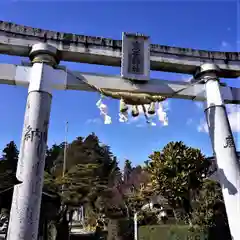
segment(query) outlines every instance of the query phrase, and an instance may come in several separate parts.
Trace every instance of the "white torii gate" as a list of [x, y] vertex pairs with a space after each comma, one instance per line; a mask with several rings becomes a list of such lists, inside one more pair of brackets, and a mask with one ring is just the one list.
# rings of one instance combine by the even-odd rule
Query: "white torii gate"
[[[151, 68], [156, 68], [156, 58], [151, 57], [147, 50], [149, 47], [148, 38], [144, 37], [143, 44], [143, 56], [140, 60], [141, 72], [133, 74], [128, 70], [124, 69], [134, 54], [132, 49], [128, 49], [127, 38], [124, 42], [127, 46], [122, 49], [122, 76], [111, 76], [67, 71], [64, 67], [57, 66], [62, 56], [69, 57], [66, 52], [58, 50], [53, 44], [43, 43], [38, 43], [21, 47], [9, 37], [4, 36], [1, 39], [1, 21], [0, 24], [0, 52], [5, 53], [24, 56], [29, 55], [31, 62], [31, 66], [12, 65], [4, 64], [0, 65], [0, 84], [20, 85], [28, 87], [28, 93], [17, 173], [17, 177], [22, 183], [15, 186], [14, 190], [7, 240], [37, 240], [40, 205], [42, 190], [46, 143], [47, 143], [48, 127], [51, 106], [52, 90], [56, 89], [93, 90], [92, 86], [102, 89], [116, 91], [138, 93], [161, 94], [162, 96], [203, 101], [207, 100], [206, 117], [213, 148], [217, 161], [219, 177], [223, 192], [231, 233], [234, 240], [240, 239], [240, 229], [238, 225], [240, 218], [240, 169], [235, 146], [224, 103], [240, 103], [240, 89], [221, 85], [218, 76], [226, 76], [235, 77], [239, 76], [239, 70], [236, 63], [240, 57], [233, 55], [234, 63], [231, 70], [221, 63], [209, 62], [202, 64], [191, 63], [186, 67], [185, 72], [192, 72], [195, 64], [195, 74], [196, 84], [192, 84], [180, 82], [173, 82], [155, 79], [148, 81], [151, 61]], [[177, 60], [176, 71], [180, 71], [181, 60]], [[133, 41], [138, 41], [143, 36], [135, 36]], [[107, 55], [107, 61], [116, 61]], [[138, 80], [133, 82], [122, 77]], [[173, 66], [169, 64], [164, 67], [169, 69]], [[136, 62], [131, 62], [136, 68]], [[90, 63], [95, 62], [89, 58]], [[12, 53], [10, 47], [12, 43]], [[30, 50], [26, 53], [26, 48]]]

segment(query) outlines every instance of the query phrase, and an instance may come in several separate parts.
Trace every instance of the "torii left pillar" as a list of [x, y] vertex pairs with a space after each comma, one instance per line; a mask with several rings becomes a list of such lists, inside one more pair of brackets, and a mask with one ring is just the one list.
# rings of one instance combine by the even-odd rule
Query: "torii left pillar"
[[44, 43], [34, 44], [30, 53], [30, 58], [33, 65], [30, 71], [29, 78], [29, 85], [25, 116], [21, 142], [19, 158], [16, 177], [21, 183], [15, 186], [13, 195], [7, 239], [10, 240], [38, 240], [38, 233], [41, 201], [42, 197], [42, 189], [44, 177], [44, 173], [45, 157], [49, 122], [51, 105], [51, 98], [52, 82], [54, 75], [54, 71], [53, 66], [58, 65], [57, 49]]

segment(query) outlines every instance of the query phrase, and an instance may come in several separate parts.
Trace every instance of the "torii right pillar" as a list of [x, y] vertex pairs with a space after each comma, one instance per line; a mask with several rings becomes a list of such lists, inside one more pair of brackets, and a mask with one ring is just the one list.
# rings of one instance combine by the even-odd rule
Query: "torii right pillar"
[[218, 169], [217, 173], [222, 189], [230, 229], [233, 240], [240, 240], [240, 224], [239, 226], [240, 218], [240, 163], [237, 154], [233, 136], [228, 119], [227, 113], [221, 93], [221, 89], [218, 76], [219, 68], [214, 64], [207, 63], [200, 66], [195, 78], [202, 79], [205, 84], [205, 86], [207, 105], [205, 110], [208, 127], [213, 149], [216, 159]]

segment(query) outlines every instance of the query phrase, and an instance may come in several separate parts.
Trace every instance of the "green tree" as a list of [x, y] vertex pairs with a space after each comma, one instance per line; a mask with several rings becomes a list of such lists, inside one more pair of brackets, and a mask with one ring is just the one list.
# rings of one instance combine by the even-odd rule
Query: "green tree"
[[128, 181], [124, 181], [123, 186], [125, 189], [123, 198], [128, 208], [129, 216], [133, 217], [134, 210], [135, 211], [139, 211], [144, 204], [149, 203], [150, 199], [150, 198], [153, 194], [153, 192], [149, 187], [149, 182], [150, 180], [148, 172], [143, 168], [141, 166], [137, 166], [132, 168], [131, 173], [128, 178]]
[[[98, 167], [98, 165], [96, 164], [78, 164], [69, 170], [63, 179], [62, 178], [58, 179], [60, 180], [60, 185], [64, 184], [64, 191], [63, 195], [64, 201], [70, 205], [74, 205], [78, 206], [84, 203], [85, 202], [93, 201], [92, 199], [95, 194], [99, 190], [100, 192], [100, 180], [95, 174]], [[103, 189], [104, 187], [106, 185], [103, 185]]]
[[64, 148], [65, 143], [64, 142], [58, 145], [56, 144], [52, 145], [52, 147], [48, 149], [47, 149], [46, 153], [45, 164], [45, 171], [49, 173], [51, 173], [51, 171], [56, 161], [60, 155], [61, 154], [63, 154]]
[[[113, 156], [109, 146], [102, 144], [94, 133], [93, 133], [85, 138], [79, 137], [68, 145], [66, 159], [66, 172], [64, 178], [62, 176], [62, 170], [64, 155], [63, 151], [56, 155], [47, 153], [50, 159], [54, 155], [54, 160], [49, 161], [51, 164], [48, 173], [45, 173], [46, 178], [45, 183], [52, 189], [57, 186], [58, 192], [61, 193], [61, 186], [64, 185], [64, 190], [62, 196], [62, 198], [66, 204], [79, 206], [83, 204], [87, 207], [94, 217], [100, 214], [105, 213], [110, 220], [110, 226], [113, 221], [117, 224], [121, 222], [120, 218], [126, 218], [126, 209], [123, 203], [122, 198], [124, 194], [124, 190], [127, 184], [123, 184], [122, 174], [121, 174], [116, 157]], [[130, 180], [131, 171], [132, 169], [130, 161], [126, 161], [125, 176]], [[131, 185], [131, 180], [127, 183]], [[60, 148], [53, 148], [57, 150]], [[53, 175], [49, 174], [50, 171]], [[111, 235], [111, 230], [109, 234]]]
[[0, 162], [0, 189], [4, 190], [5, 189], [11, 187], [12, 187], [19, 182], [16, 177], [16, 171], [17, 167], [18, 157], [19, 152], [15, 143], [13, 142], [15, 141], [10, 141], [3, 150], [2, 153], [2, 159]]
[[190, 222], [192, 211], [191, 201], [193, 201], [197, 195], [204, 178], [209, 169], [210, 163], [201, 152], [200, 150], [190, 147], [186, 146], [183, 142], [170, 142], [163, 148], [161, 152], [157, 151], [150, 155], [150, 160], [148, 170], [151, 176], [152, 185], [155, 193], [160, 194], [167, 199], [170, 206], [174, 209], [182, 209], [184, 213], [184, 217]]
[[64, 149], [65, 144], [64, 142], [60, 144], [53, 144], [51, 148], [47, 148], [46, 153], [44, 173], [44, 184], [43, 189], [46, 191], [52, 191], [56, 193], [59, 193], [60, 191], [60, 187], [57, 183], [56, 181], [56, 177], [54, 176], [53, 172], [55, 168], [60, 155], [62, 154]]
[[16, 145], [14, 141], [10, 141], [3, 150], [2, 152], [2, 156], [3, 160], [7, 161], [8, 164], [10, 169], [12, 169], [13, 172], [16, 172], [18, 159], [19, 152]]
[[[116, 207], [112, 209], [112, 214], [109, 214], [109, 226], [108, 239], [132, 239], [133, 230], [132, 227], [134, 210], [139, 211], [144, 204], [149, 202], [149, 198], [152, 193], [147, 185], [149, 180], [148, 173], [143, 169], [139, 166], [133, 167], [131, 166], [131, 162], [129, 160], [125, 162], [124, 173], [125, 177], [119, 176], [118, 180], [115, 185], [112, 189], [112, 196], [110, 193], [110, 199], [118, 198], [118, 202], [112, 205]], [[108, 201], [111, 202], [111, 200]]]
[[199, 191], [199, 193], [194, 202], [193, 201], [193, 206], [194, 210], [192, 215], [192, 219], [193, 223], [199, 226], [205, 230], [206, 228], [212, 224], [213, 212], [213, 207], [215, 203], [219, 201], [223, 202], [223, 197], [221, 187], [219, 183], [213, 180], [209, 179], [205, 179]]
[[[70, 144], [68, 145], [66, 159], [66, 170], [65, 177], [62, 179], [62, 170], [64, 154], [65, 153], [61, 152], [54, 163], [51, 171], [56, 180], [55, 181], [58, 185], [59, 190], [64, 183], [64, 191], [63, 198], [68, 204], [79, 205], [87, 202], [91, 204], [94, 209], [97, 210], [95, 203], [104, 193], [104, 189], [106, 189], [110, 183], [114, 181], [114, 175], [116, 171], [119, 171], [117, 161], [111, 152], [110, 147], [100, 143], [98, 137], [93, 133], [85, 138], [79, 137]], [[102, 209], [105, 206], [101, 206]]]

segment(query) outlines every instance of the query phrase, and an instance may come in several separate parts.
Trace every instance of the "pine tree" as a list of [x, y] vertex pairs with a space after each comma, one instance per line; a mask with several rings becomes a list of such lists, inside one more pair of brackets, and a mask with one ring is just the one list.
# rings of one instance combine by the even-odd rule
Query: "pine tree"
[[[52, 172], [55, 177], [60, 189], [63, 183], [65, 190], [63, 196], [64, 201], [70, 204], [79, 205], [88, 202], [97, 211], [95, 204], [97, 200], [105, 195], [105, 190], [113, 184], [116, 174], [119, 170], [117, 160], [112, 154], [109, 146], [101, 144], [97, 136], [93, 133], [85, 138], [79, 137], [70, 144], [68, 145], [66, 159], [66, 170], [65, 177], [62, 179], [63, 151], [58, 157], [53, 165]], [[98, 206], [101, 208], [105, 208], [105, 206]]]
[[60, 144], [59, 145], [55, 144], [49, 149], [48, 148], [46, 152], [45, 165], [45, 171], [49, 173], [51, 173], [52, 168], [53, 168], [56, 163], [56, 161], [61, 154], [63, 154], [63, 150], [64, 150], [65, 143], [64, 142]]
[[17, 167], [18, 157], [19, 152], [15, 143], [13, 142], [15, 141], [11, 141], [11, 142], [7, 144], [2, 153], [2, 161], [0, 161], [0, 189], [3, 190], [12, 186], [19, 183], [19, 182], [16, 178], [16, 171]]
[[3, 152], [2, 156], [3, 160], [7, 161], [9, 166], [13, 171], [14, 172], [16, 172], [17, 165], [19, 152], [16, 145], [14, 141], [10, 141], [3, 150]]

